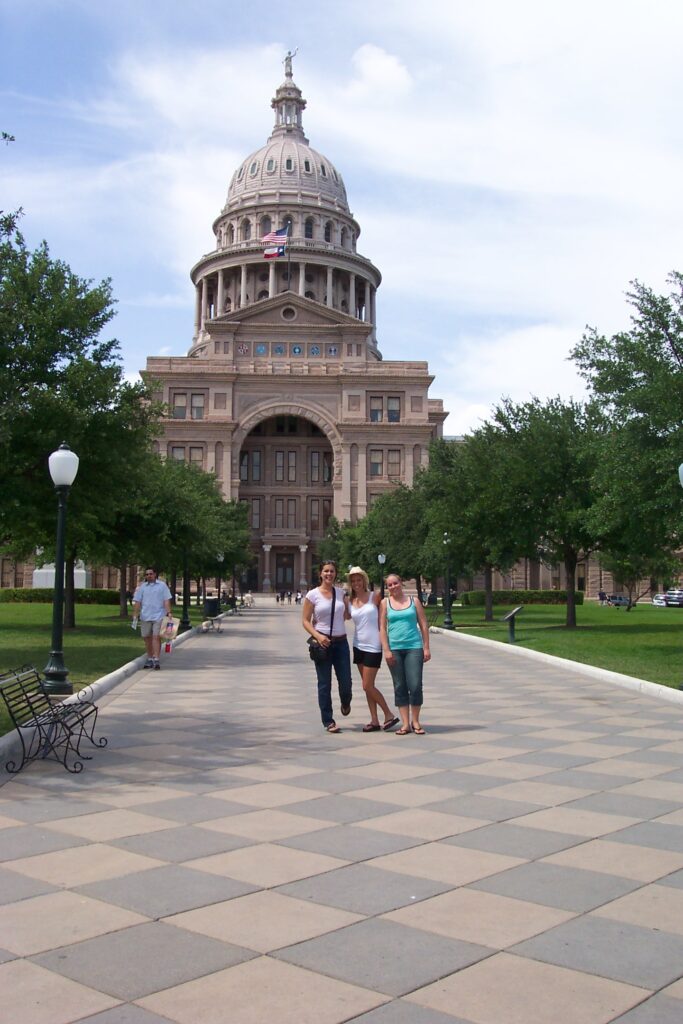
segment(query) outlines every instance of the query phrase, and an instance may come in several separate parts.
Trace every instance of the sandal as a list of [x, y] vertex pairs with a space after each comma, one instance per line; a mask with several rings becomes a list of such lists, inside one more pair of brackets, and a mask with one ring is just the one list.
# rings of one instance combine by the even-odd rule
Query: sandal
[[383, 731], [389, 731], [401, 720], [397, 717], [393, 717], [384, 723], [382, 727]]
[[325, 727], [328, 733], [338, 733], [341, 731], [334, 721]]
[[417, 726], [413, 724], [412, 727], [412, 732], [418, 735], [423, 735], [425, 734], [425, 730], [418, 724]]
[[395, 732], [394, 735], [404, 736], [409, 734], [411, 730], [402, 726], [402, 727]]
[[378, 724], [372, 723], [368, 723], [362, 727], [362, 732], [367, 733], [378, 731], [380, 731], [382, 727]]

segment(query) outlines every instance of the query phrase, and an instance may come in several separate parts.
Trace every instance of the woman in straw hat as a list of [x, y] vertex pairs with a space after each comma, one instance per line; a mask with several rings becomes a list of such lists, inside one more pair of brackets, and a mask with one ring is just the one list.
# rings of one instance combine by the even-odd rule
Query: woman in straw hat
[[[359, 671], [370, 712], [370, 722], [363, 727], [363, 732], [388, 731], [398, 723], [399, 719], [393, 715], [382, 693], [375, 685], [375, 679], [382, 660], [382, 648], [379, 630], [379, 621], [378, 608], [381, 597], [379, 592], [371, 592], [367, 573], [357, 565], [349, 569], [348, 580], [351, 592], [350, 603], [350, 611], [355, 630], [353, 645], [353, 660]], [[383, 711], [384, 721], [381, 726], [378, 717], [378, 707]]]

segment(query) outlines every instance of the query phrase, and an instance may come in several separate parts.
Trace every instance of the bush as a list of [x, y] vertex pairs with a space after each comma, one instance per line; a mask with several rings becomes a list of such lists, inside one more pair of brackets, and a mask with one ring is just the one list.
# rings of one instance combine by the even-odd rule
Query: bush
[[[493, 605], [524, 604], [546, 604], [551, 605], [566, 604], [567, 594], [565, 590], [499, 590], [493, 592]], [[474, 590], [461, 593], [461, 598], [463, 606], [485, 606], [485, 590]], [[575, 603], [582, 606], [584, 598], [583, 592], [575, 591]]]
[[[0, 603], [53, 603], [53, 588], [2, 588], [0, 592]], [[85, 588], [79, 588], [74, 591], [76, 604], [111, 605], [118, 605], [120, 599], [118, 590]]]

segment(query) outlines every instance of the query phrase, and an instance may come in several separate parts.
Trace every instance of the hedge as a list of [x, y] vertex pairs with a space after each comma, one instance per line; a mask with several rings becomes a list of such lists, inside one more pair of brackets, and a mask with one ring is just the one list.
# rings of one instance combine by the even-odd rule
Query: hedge
[[[53, 588], [49, 587], [45, 588], [0, 588], [0, 603], [52, 603], [54, 594]], [[76, 588], [75, 593], [76, 604], [118, 605], [120, 599], [119, 590], [86, 588]]]
[[[520, 604], [567, 604], [567, 590], [519, 590], [498, 590], [493, 592], [493, 603], [497, 605]], [[483, 606], [485, 602], [485, 590], [474, 590], [461, 593], [462, 604], [466, 606]], [[583, 592], [575, 591], [575, 602], [578, 606], [583, 604], [584, 596]]]

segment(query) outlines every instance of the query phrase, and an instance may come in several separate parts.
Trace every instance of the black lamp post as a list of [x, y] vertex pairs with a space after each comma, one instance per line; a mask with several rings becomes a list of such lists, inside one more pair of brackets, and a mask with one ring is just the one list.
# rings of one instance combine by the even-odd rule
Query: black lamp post
[[383, 600], [385, 594], [384, 571], [384, 565], [386, 561], [386, 555], [383, 553], [379, 553], [377, 557], [378, 562], [380, 566], [381, 576], [381, 596]]
[[183, 551], [183, 594], [182, 615], [178, 631], [181, 634], [191, 629], [191, 625], [189, 612], [190, 602], [190, 575], [187, 551]]
[[221, 584], [222, 566], [224, 559], [224, 555], [220, 552], [216, 557], [218, 565], [217, 590], [218, 596], [218, 607], [220, 613], [221, 603]]
[[443, 629], [454, 629], [453, 622], [451, 615], [451, 595], [450, 572], [450, 537], [447, 531], [443, 535], [443, 540], [445, 556], [445, 579], [444, 604], [444, 612]]
[[68, 679], [68, 670], [64, 664], [63, 646], [64, 584], [65, 540], [66, 509], [68, 494], [77, 474], [79, 463], [78, 457], [64, 441], [49, 457], [49, 470], [57, 495], [58, 506], [53, 604], [53, 612], [51, 650], [48, 662], [44, 670], [45, 688], [51, 694], [63, 695], [73, 694], [73, 688]]

